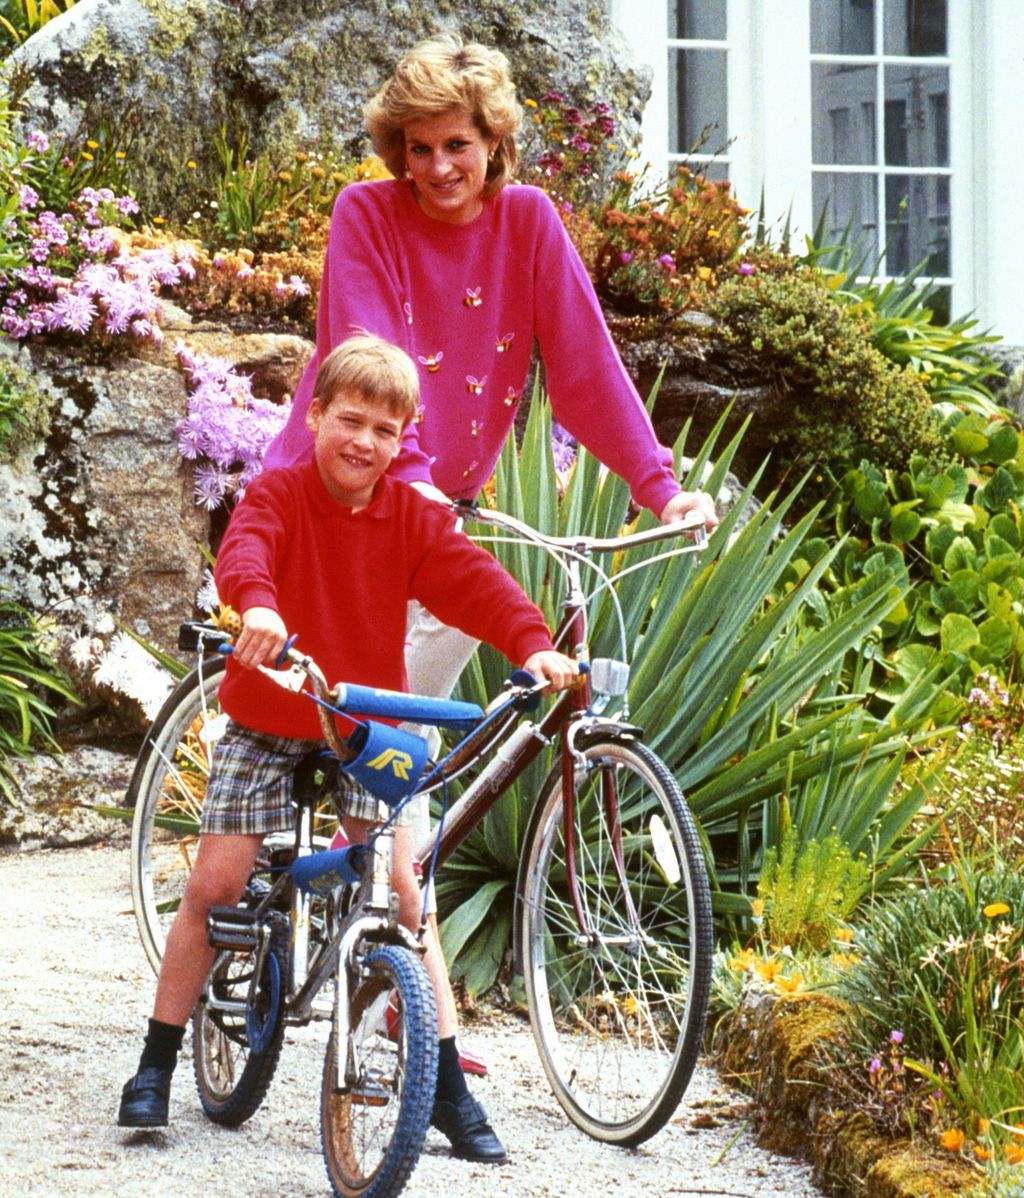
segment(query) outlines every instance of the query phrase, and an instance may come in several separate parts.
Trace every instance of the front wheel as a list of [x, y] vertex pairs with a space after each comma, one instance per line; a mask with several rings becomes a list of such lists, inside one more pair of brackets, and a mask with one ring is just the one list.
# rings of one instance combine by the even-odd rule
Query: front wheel
[[589, 743], [576, 762], [570, 819], [564, 819], [565, 797], [561, 764], [547, 776], [534, 814], [521, 867], [519, 919], [527, 1000], [535, 1039], [553, 1092], [571, 1120], [593, 1138], [626, 1146], [639, 1144], [657, 1132], [674, 1113], [692, 1074], [701, 1044], [710, 989], [712, 953], [711, 905], [706, 870], [694, 823], [675, 780], [657, 756], [638, 743], [610, 740]]
[[423, 965], [409, 949], [390, 945], [373, 950], [366, 959], [364, 974], [350, 995], [350, 1037], [340, 1050], [347, 1053], [339, 1089], [337, 1035], [332, 1033], [325, 1056], [321, 1094], [321, 1134], [324, 1160], [333, 1191], [340, 1198], [393, 1198], [403, 1189], [422, 1151], [434, 1100], [438, 1049], [436, 1008], [433, 992]]
[[[266, 917], [270, 940], [257, 973], [257, 951], [220, 953], [208, 980], [207, 989], [193, 1016], [193, 1064], [201, 1105], [211, 1121], [236, 1128], [252, 1116], [260, 1106], [274, 1074], [282, 1047], [284, 1027], [282, 1013], [289, 972], [290, 922], [282, 912], [272, 912]], [[219, 1009], [211, 1005], [210, 999], [232, 1004], [232, 1010]]]

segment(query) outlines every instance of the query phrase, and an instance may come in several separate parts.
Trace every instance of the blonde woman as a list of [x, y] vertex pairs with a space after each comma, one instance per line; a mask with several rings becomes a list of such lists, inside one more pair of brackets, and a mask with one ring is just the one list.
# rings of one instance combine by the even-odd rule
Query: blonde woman
[[[709, 495], [682, 492], [672, 470], [672, 455], [655, 437], [648, 415], [613, 345], [588, 275], [548, 197], [539, 189], [510, 182], [518, 159], [515, 137], [523, 117], [503, 54], [445, 34], [414, 46], [364, 111], [367, 130], [394, 179], [351, 185], [341, 192], [334, 208], [319, 301], [316, 350], [297, 389], [289, 421], [266, 455], [265, 468], [295, 464], [313, 454], [306, 416], [320, 362], [355, 330], [364, 329], [404, 349], [419, 368], [422, 404], [419, 419], [407, 428], [390, 473], [436, 499], [474, 497], [490, 477], [522, 397], [535, 340], [539, 344], [554, 415], [586, 448], [629, 483], [633, 498], [667, 523], [697, 510], [710, 528], [718, 522]], [[450, 1138], [456, 1155], [479, 1161], [502, 1161], [505, 1151], [466, 1086], [455, 1045], [456, 1009], [449, 990], [438, 998], [442, 1045], [434, 1123]], [[410, 690], [434, 695], [448, 695], [477, 643], [419, 609], [411, 614], [405, 660]]]

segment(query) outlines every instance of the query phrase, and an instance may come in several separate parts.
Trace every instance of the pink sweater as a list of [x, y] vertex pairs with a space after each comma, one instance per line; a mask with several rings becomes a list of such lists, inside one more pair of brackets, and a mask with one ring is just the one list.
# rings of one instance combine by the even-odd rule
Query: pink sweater
[[[268, 606], [280, 614], [290, 632], [298, 634], [297, 648], [314, 656], [330, 683], [349, 682], [395, 690], [405, 690], [404, 647], [408, 599], [417, 598], [442, 620], [492, 644], [519, 666], [533, 653], [553, 647], [543, 615], [492, 556], [455, 530], [453, 514], [400, 482], [384, 476], [378, 483], [371, 504], [356, 513], [329, 497], [312, 462], [294, 468], [268, 471], [251, 483], [232, 517], [218, 553], [215, 575], [219, 596], [241, 613], [253, 606]], [[271, 735], [316, 739], [321, 735], [318, 715], [310, 699], [290, 694], [257, 672], [241, 668], [229, 659], [219, 694], [223, 707], [237, 722]]]
[[555, 417], [604, 464], [627, 481], [636, 500], [657, 514], [678, 491], [669, 450], [659, 445], [646, 412], [609, 336], [592, 284], [548, 197], [537, 188], [511, 184], [485, 203], [481, 216], [466, 226], [437, 222], [421, 212], [407, 180], [352, 184], [342, 191], [335, 205], [319, 301], [316, 351], [296, 392], [288, 424], [266, 453], [265, 467], [293, 464], [310, 456], [312, 440], [304, 422], [319, 361], [336, 345], [360, 327], [404, 348], [420, 368], [423, 420], [409, 427], [391, 473], [404, 481], [429, 480], [451, 497], [474, 497], [490, 476], [514, 418], [528, 372], [533, 338], [538, 340]]

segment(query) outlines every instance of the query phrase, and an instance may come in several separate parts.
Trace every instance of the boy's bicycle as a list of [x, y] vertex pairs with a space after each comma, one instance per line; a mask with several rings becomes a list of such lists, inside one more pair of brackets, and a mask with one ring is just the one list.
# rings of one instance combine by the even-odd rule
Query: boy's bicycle
[[[485, 710], [463, 703], [328, 684], [312, 661], [290, 649], [291, 679], [313, 690], [330, 753], [364, 781], [376, 773], [412, 774], [408, 790], [443, 797], [444, 818], [414, 853], [428, 877], [542, 752], [551, 751], [551, 766], [531, 809], [518, 872], [514, 925], [516, 962], [523, 974], [534, 1036], [552, 1089], [572, 1121], [593, 1137], [631, 1147], [649, 1138], [670, 1119], [690, 1079], [701, 1043], [710, 986], [712, 948], [710, 895], [702, 853], [692, 817], [668, 768], [642, 742], [642, 731], [604, 706], [625, 693], [629, 671], [624, 662], [601, 659], [534, 721], [538, 687], [517, 675]], [[330, 1017], [315, 1000], [326, 981], [335, 979], [334, 1025], [322, 1074], [321, 1129], [327, 1171], [337, 1195], [397, 1194], [416, 1162], [429, 1121], [436, 1065], [436, 1028], [432, 994], [413, 938], [401, 928], [390, 892], [390, 840], [386, 827], [365, 846], [330, 850], [335, 814], [321, 801], [323, 757], [298, 769], [296, 832], [269, 836], [241, 905], [213, 913], [210, 939], [220, 951], [194, 1018], [195, 1067], [201, 1100], [211, 1118], [237, 1125], [258, 1109], [277, 1062], [284, 1025]], [[209, 758], [218, 727], [214, 693], [224, 658], [215, 654], [202, 660], [167, 700], [141, 751], [128, 795], [135, 806], [132, 843], [133, 898], [143, 944], [155, 969], [191, 863]], [[554, 643], [564, 652], [587, 662], [587, 601], [581, 586], [581, 567], [596, 568], [603, 589], [612, 590], [593, 559], [689, 532], [698, 544], [673, 547], [672, 554], [701, 548], [704, 531], [674, 525], [610, 539], [549, 537], [495, 511], [460, 505], [458, 513], [539, 547], [563, 570], [569, 586]], [[347, 710], [369, 715], [458, 728], [466, 734], [436, 763], [404, 763], [408, 742], [360, 741], [388, 727], [374, 722], [345, 739], [337, 729]], [[200, 652], [225, 638], [209, 625], [190, 625]], [[463, 792], [448, 810], [449, 786], [457, 781]]]

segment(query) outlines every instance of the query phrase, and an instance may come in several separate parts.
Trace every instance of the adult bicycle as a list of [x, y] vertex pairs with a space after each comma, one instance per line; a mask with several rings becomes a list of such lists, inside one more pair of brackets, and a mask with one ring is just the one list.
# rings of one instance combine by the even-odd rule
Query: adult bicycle
[[[618, 712], [609, 716], [600, 709], [627, 690], [626, 660], [595, 660], [576, 688], [557, 697], [542, 715], [535, 712], [537, 689], [517, 679], [485, 708], [395, 694], [378, 695], [375, 708], [363, 688], [328, 685], [293, 648], [291, 676], [319, 699], [326, 744], [341, 759], [352, 754], [335, 721], [350, 713], [444, 724], [456, 707], [463, 735], [437, 762], [424, 762], [414, 789], [438, 795], [457, 783], [463, 791], [432, 835], [414, 849], [429, 876], [541, 753], [550, 756], [550, 768], [533, 804], [518, 873], [515, 923], [516, 959], [523, 972], [531, 1023], [548, 1081], [571, 1121], [595, 1138], [628, 1146], [647, 1140], [671, 1117], [688, 1083], [698, 1054], [707, 1007], [711, 968], [711, 912], [706, 872], [693, 819], [668, 768], [642, 742], [642, 732]], [[146, 742], [133, 777], [133, 894], [143, 942], [154, 967], [159, 963], [164, 934], [190, 867], [202, 797], [201, 779], [220, 718], [212, 694], [222, 662], [203, 654], [197, 668], [168, 699]], [[616, 538], [550, 538], [498, 512], [462, 506], [459, 514], [542, 549], [559, 566], [567, 582], [564, 613], [554, 640], [562, 651], [586, 661], [588, 601], [580, 581], [584, 570], [596, 570], [602, 590], [611, 585], [595, 561], [692, 530], [670, 525]], [[280, 951], [277, 972], [297, 978], [295, 955], [305, 959], [305, 976], [325, 980], [338, 961], [339, 922], [358, 887], [343, 886], [308, 901], [305, 940], [287, 960]], [[294, 852], [316, 857], [332, 833], [323, 805], [307, 804], [305, 840]], [[252, 1055], [245, 1026], [232, 1028], [231, 1044]], [[286, 995], [283, 1018], [316, 1017], [314, 1004], [289, 1009]], [[325, 1145], [329, 1173], [337, 1193], [371, 1193], [340, 1187]], [[289, 873], [262, 885], [295, 886]], [[209, 630], [196, 634], [201, 648], [218, 634]], [[275, 957], [273, 928], [263, 956]], [[262, 985], [246, 979], [257, 1003]], [[700, 545], [676, 545], [670, 552], [689, 552]]]

